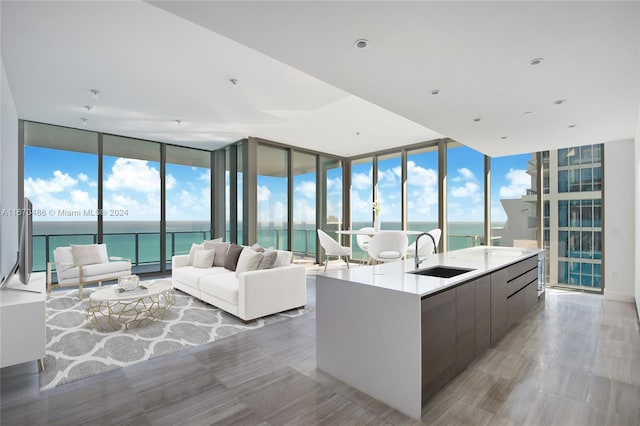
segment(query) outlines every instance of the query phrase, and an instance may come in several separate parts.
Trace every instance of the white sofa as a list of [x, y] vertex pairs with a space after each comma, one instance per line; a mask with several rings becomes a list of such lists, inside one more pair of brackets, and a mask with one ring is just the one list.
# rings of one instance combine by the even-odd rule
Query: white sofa
[[289, 251], [284, 253], [289, 253], [289, 261], [282, 265], [269, 269], [252, 270], [238, 273], [221, 266], [213, 266], [205, 268], [189, 266], [189, 255], [177, 255], [172, 257], [172, 277], [173, 287], [221, 309], [247, 322], [268, 315], [295, 308], [303, 307], [306, 303], [306, 275], [304, 266], [291, 264]]
[[[73, 245], [69, 247], [58, 247], [53, 250], [54, 262], [49, 262], [47, 266], [47, 287], [49, 296], [52, 286], [79, 286], [78, 296], [83, 299], [83, 284], [98, 282], [100, 286], [103, 281], [112, 280], [122, 276], [131, 275], [131, 263], [129, 259], [118, 257], [108, 257], [106, 244], [93, 244], [89, 245]], [[54, 265], [57, 277], [57, 284], [52, 283], [52, 271]]]

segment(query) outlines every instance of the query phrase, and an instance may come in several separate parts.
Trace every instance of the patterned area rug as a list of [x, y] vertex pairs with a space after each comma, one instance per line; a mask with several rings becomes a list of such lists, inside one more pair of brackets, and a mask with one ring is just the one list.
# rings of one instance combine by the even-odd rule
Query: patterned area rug
[[304, 310], [296, 309], [262, 318], [250, 324], [245, 324], [235, 317], [217, 308], [176, 290], [175, 297], [176, 303], [162, 320], [156, 320], [151, 324], [143, 327], [111, 332], [98, 331], [85, 319], [85, 311], [88, 301], [88, 295], [97, 289], [85, 288], [83, 301], [79, 301], [77, 289], [69, 291], [54, 291], [46, 303], [47, 318], [46, 323], [46, 357], [44, 361], [45, 369], [40, 375], [40, 390], [50, 389], [60, 385], [143, 361], [183, 349], [204, 344], [241, 332], [263, 327], [267, 324], [302, 315]]

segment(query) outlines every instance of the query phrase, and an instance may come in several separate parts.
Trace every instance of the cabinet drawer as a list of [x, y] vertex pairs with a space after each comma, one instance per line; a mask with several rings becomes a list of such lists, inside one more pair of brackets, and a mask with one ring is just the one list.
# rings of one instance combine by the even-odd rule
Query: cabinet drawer
[[508, 297], [509, 297], [520, 290], [531, 282], [537, 279], [538, 276], [537, 263], [536, 264], [535, 269], [530, 270], [512, 280], [507, 283], [507, 293]]

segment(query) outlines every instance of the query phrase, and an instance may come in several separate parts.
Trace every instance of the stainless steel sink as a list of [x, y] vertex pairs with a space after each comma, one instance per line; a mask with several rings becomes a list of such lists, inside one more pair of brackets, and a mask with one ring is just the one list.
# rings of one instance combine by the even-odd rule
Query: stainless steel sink
[[473, 269], [456, 267], [442, 266], [439, 265], [428, 268], [420, 270], [413, 271], [408, 273], [421, 275], [437, 277], [442, 278], [451, 278], [464, 273], [469, 272], [475, 270]]

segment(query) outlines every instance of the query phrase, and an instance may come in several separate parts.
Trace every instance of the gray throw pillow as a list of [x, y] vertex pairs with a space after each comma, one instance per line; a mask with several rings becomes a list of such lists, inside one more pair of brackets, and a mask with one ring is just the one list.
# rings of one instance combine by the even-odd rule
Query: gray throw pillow
[[211, 249], [215, 251], [213, 266], [225, 267], [226, 262], [227, 254], [230, 244], [227, 242], [213, 242], [205, 241], [203, 244], [205, 249]]
[[265, 269], [269, 269], [274, 268], [275, 264], [276, 264], [278, 252], [274, 250], [275, 251], [266, 251], [263, 253], [263, 257], [261, 261], [258, 265], [258, 269], [262, 270]]
[[[239, 257], [244, 247], [238, 245], [232, 242], [229, 246], [224, 267], [229, 270], [234, 271], [236, 270], [237, 265]], [[215, 256], [214, 258], [214, 265], [215, 263]]]

